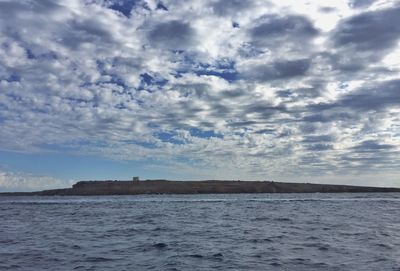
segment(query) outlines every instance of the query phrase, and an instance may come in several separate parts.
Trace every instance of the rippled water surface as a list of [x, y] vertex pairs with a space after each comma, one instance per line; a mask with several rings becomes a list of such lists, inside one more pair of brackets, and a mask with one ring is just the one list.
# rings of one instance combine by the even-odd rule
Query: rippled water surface
[[400, 194], [256, 194], [216, 195], [174, 195], [83, 197], [0, 197], [0, 270], [207, 270], [400, 270]]

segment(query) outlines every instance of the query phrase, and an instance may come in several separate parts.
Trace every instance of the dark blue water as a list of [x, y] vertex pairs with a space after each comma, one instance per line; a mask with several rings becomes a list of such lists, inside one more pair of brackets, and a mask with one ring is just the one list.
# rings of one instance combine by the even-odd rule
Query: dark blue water
[[45, 270], [400, 270], [400, 194], [240, 194], [236, 195], [174, 195], [95, 197], [0, 197], [0, 270], [22, 270], [26, 271]]

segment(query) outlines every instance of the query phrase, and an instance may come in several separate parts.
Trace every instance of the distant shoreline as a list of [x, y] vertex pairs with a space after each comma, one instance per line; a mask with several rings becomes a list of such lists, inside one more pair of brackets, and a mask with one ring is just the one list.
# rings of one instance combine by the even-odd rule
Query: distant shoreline
[[195, 181], [181, 181], [159, 180], [147, 180], [143, 181], [81, 181], [75, 184], [70, 188], [47, 190], [31, 192], [5, 192], [0, 194], [4, 196], [79, 196], [102, 195], [129, 195], [152, 194], [226, 194], [249, 193], [364, 193], [387, 192], [400, 192], [400, 188], [391, 188], [345, 185], [320, 184], [302, 183], [292, 183], [265, 181], [225, 181], [217, 180]]

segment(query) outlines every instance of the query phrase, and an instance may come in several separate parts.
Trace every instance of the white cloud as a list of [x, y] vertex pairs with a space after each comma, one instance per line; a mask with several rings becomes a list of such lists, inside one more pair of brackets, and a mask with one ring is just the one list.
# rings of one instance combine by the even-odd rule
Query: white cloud
[[17, 172], [3, 171], [3, 169], [0, 173], [0, 192], [17, 191], [38, 191], [46, 189], [53, 189], [70, 187], [74, 181], [67, 181], [47, 176], [40, 176], [36, 175]]
[[[0, 150], [32, 152], [61, 151], [77, 154], [89, 154], [124, 160], [169, 160], [169, 168], [195, 172], [199, 176], [210, 176], [214, 174], [241, 176], [245, 178], [280, 178], [295, 179], [299, 176], [319, 176], [326, 173], [364, 171], [398, 173], [399, 161], [396, 157], [400, 149], [399, 114], [394, 105], [398, 103], [398, 62], [395, 58], [396, 47], [390, 47], [399, 37], [380, 33], [388, 46], [378, 52], [365, 50], [354, 52], [354, 48], [365, 48], [368, 38], [361, 43], [347, 38], [351, 30], [362, 38], [353, 16], [375, 17], [386, 12], [389, 1], [379, 1], [368, 7], [354, 8], [346, 1], [328, 1], [318, 5], [305, 1], [245, 1], [177, 1], [162, 1], [168, 10], [158, 9], [156, 1], [138, 1], [130, 16], [109, 8], [112, 1], [62, 1], [57, 4], [28, 1], [0, 1]], [[354, 148], [372, 141], [381, 143], [374, 146], [374, 154]], [[378, 93], [382, 87], [390, 97]]]

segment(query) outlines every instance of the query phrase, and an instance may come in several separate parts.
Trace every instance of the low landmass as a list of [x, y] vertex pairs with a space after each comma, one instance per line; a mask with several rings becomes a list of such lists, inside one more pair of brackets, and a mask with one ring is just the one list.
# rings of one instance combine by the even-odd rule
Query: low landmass
[[388, 188], [361, 186], [339, 185], [300, 183], [292, 183], [265, 181], [221, 181], [217, 180], [195, 181], [180, 181], [158, 180], [152, 180], [138, 181], [137, 179], [133, 181], [81, 181], [73, 185], [72, 188], [46, 190], [34, 192], [22, 192], [0, 193], [2, 195], [29, 196], [31, 195], [48, 196], [53, 196], [58, 195], [62, 196], [83, 195], [127, 195], [150, 194], [204, 194], [227, 193], [346, 193], [395, 192], [400, 192], [400, 188]]

